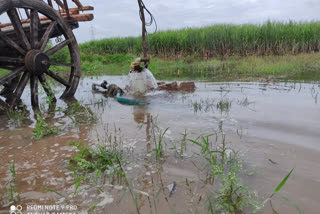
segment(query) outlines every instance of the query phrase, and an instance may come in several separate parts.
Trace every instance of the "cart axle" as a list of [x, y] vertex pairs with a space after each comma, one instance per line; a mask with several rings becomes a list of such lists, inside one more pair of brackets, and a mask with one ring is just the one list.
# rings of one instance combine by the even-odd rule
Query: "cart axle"
[[32, 74], [36, 75], [40, 75], [46, 72], [49, 68], [51, 64], [50, 63], [49, 58], [46, 54], [39, 50], [31, 50], [26, 54], [25, 59], [25, 65], [28, 71]]

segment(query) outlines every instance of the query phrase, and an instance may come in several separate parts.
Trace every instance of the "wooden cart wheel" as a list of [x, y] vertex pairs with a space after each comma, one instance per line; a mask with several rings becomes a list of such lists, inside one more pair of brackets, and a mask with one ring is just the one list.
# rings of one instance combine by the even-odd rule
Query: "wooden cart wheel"
[[[0, 68], [4, 68], [9, 70], [8, 74], [0, 76], [0, 85], [4, 86], [0, 95], [5, 98], [7, 104], [12, 107], [17, 105], [28, 82], [30, 82], [31, 102], [33, 107], [37, 107], [39, 102], [38, 99], [38, 85], [41, 84], [47, 96], [51, 97], [55, 102], [56, 98], [48, 80], [51, 79], [61, 85], [63, 89], [62, 98], [67, 98], [71, 97], [75, 94], [79, 81], [81, 73], [80, 58], [79, 47], [72, 31], [61, 15], [48, 5], [40, 0], [0, 0], [0, 20], [7, 19], [12, 26], [0, 29]], [[51, 58], [65, 47], [67, 47], [70, 60], [66, 62], [52, 62]], [[48, 49], [49, 39], [61, 35], [62, 40]], [[52, 71], [55, 66], [62, 66], [66, 71], [57, 73]], [[27, 23], [22, 21], [21, 15], [24, 11], [28, 14], [29, 20]], [[0, 104], [5, 102], [0, 97]]]

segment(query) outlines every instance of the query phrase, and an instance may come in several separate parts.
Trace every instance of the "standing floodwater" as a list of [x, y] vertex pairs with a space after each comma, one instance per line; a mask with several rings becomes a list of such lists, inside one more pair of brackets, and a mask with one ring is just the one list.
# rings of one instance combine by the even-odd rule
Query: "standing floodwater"
[[[127, 76], [112, 76], [86, 77], [81, 80], [76, 96], [79, 102], [69, 103], [59, 99], [52, 109], [45, 104], [42, 109], [42, 117], [49, 127], [58, 129], [58, 133], [38, 140], [33, 137], [36, 126], [35, 116], [30, 107], [29, 88], [25, 90], [22, 100], [28, 107], [24, 110], [19, 111], [25, 115], [25, 120], [17, 113], [9, 118], [5, 115], [0, 117], [0, 159], [3, 164], [0, 167], [0, 214], [8, 212], [12, 197], [19, 204], [25, 208], [27, 204], [38, 204], [77, 205], [77, 213], [85, 213], [92, 209], [92, 213], [134, 213], [137, 204], [141, 213], [172, 213], [173, 208], [177, 213], [191, 213], [197, 209], [202, 209], [197, 213], [206, 213], [208, 205], [207, 195], [212, 190], [205, 163], [201, 155], [201, 148], [187, 140], [223, 132], [228, 148], [228, 156], [234, 150], [242, 161], [241, 178], [244, 184], [256, 190], [259, 196], [258, 201], [262, 202], [271, 195], [276, 187], [293, 167], [294, 171], [281, 191], [284, 195], [299, 206], [303, 213], [318, 214], [318, 189], [320, 182], [320, 173], [316, 169], [320, 168], [320, 152], [319, 135], [320, 120], [319, 95], [320, 87], [319, 83], [283, 83], [239, 82], [196, 82], [196, 90], [191, 93], [158, 91], [139, 97], [150, 105], [122, 105], [114, 98], [90, 91], [92, 83], [103, 79], [124, 88], [131, 75]], [[82, 177], [81, 171], [73, 171], [69, 164], [77, 160], [82, 160], [82, 167], [92, 167], [89, 162], [72, 157], [79, 153], [74, 145], [90, 146], [96, 148], [108, 141], [112, 149], [120, 147], [119, 155], [123, 157], [122, 166], [127, 178], [114, 176], [90, 169], [86, 176]], [[279, 197], [272, 201], [274, 210], [279, 213], [297, 213], [294, 207]], [[273, 213], [269, 202], [261, 213]], [[22, 118], [21, 125], [15, 128], [13, 122]], [[44, 92], [39, 90], [39, 96], [44, 103]], [[132, 185], [132, 196], [127, 187], [127, 182]], [[147, 72], [143, 77], [148, 82]], [[104, 173], [114, 173], [111, 169]], [[148, 88], [147, 83], [141, 89]], [[59, 85], [54, 89], [60, 91]], [[212, 196], [219, 195], [213, 191]], [[157, 159], [157, 151], [161, 152]], [[80, 183], [79, 189], [75, 187]]]

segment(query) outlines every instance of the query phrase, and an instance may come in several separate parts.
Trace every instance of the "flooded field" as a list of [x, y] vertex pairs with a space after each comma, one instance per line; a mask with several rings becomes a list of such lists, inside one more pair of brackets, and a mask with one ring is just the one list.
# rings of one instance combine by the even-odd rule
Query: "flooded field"
[[[158, 91], [148, 93], [133, 99], [150, 103], [146, 105], [124, 105], [101, 93], [92, 92], [91, 87], [92, 83], [101, 83], [103, 79], [124, 88], [127, 81], [125, 76], [103, 76], [101, 77], [85, 77], [81, 82], [75, 96], [77, 100], [70, 102], [59, 100], [54, 104], [43, 97], [41, 108], [41, 117], [34, 113], [31, 108], [29, 90], [24, 91], [23, 101], [27, 107], [19, 112], [0, 116], [0, 174], [1, 194], [0, 213], [8, 213], [11, 205], [21, 205], [23, 213], [48, 211], [50, 212], [93, 213], [249, 213], [259, 208], [258, 213], [303, 213], [314, 214], [319, 213], [318, 208], [320, 180], [320, 108], [318, 99], [320, 88], [320, 83], [267, 82], [196, 82], [196, 90], [190, 93]], [[281, 190], [266, 202], [281, 181], [294, 168], [293, 172]], [[39, 123], [53, 131], [49, 136], [42, 137]], [[113, 162], [108, 165], [100, 165], [107, 162], [102, 157], [102, 152], [107, 152]], [[54, 89], [59, 93], [59, 86]]]

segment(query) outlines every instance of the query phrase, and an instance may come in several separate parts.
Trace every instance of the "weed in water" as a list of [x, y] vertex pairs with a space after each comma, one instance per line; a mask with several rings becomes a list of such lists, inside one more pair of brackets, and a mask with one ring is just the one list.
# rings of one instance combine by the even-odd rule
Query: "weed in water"
[[183, 156], [185, 151], [186, 151], [186, 144], [187, 136], [188, 134], [186, 129], [185, 128], [185, 132], [181, 134], [183, 138], [181, 139], [180, 146], [180, 156]]
[[[79, 152], [79, 153], [72, 158], [70, 166], [75, 164], [76, 170], [83, 171], [95, 172], [94, 176], [96, 181], [98, 180], [98, 177], [101, 172], [105, 172], [107, 170], [110, 172], [114, 172], [117, 174], [121, 174], [121, 170], [117, 169], [116, 165], [118, 164], [118, 161], [122, 155], [122, 152], [105, 145], [106, 146], [99, 145], [95, 148], [89, 146], [83, 145], [81, 141], [77, 143], [74, 142], [68, 143], [68, 145], [75, 146]], [[74, 167], [72, 171], [75, 171]]]
[[[164, 136], [168, 130], [170, 128], [166, 128], [163, 132], [157, 125], [157, 117], [154, 117], [152, 121], [151, 122], [151, 131], [155, 147], [153, 150], [154, 152], [155, 150], [156, 159], [157, 161], [161, 159], [160, 158], [164, 153], [163, 143], [165, 143], [164, 140]], [[175, 149], [177, 148], [172, 148]]]
[[49, 114], [50, 113], [52, 113], [56, 111], [55, 109], [51, 109], [50, 107], [55, 103], [55, 98], [50, 96], [46, 96], [44, 99], [44, 103], [43, 101], [40, 105], [41, 110], [44, 111], [45, 111], [46, 107], [47, 105], [48, 107]]
[[213, 111], [215, 106], [215, 100], [210, 98], [208, 98], [204, 100], [200, 99], [200, 101], [191, 101], [192, 106], [195, 113], [204, 111], [205, 112]]
[[219, 108], [220, 112], [229, 112], [229, 111], [231, 107], [231, 103], [232, 103], [228, 98], [224, 98], [222, 99], [218, 102], [216, 106], [218, 110]]
[[[206, 160], [206, 164], [201, 167], [196, 167], [202, 171], [207, 168], [210, 171], [209, 180], [212, 185], [208, 190], [208, 197], [209, 209], [213, 213], [217, 212], [220, 213], [237, 213], [245, 209], [257, 210], [261, 208], [261, 204], [257, 200], [256, 194], [250, 190], [250, 188], [243, 185], [239, 176], [239, 174], [242, 170], [242, 164], [237, 158], [226, 152], [228, 151], [226, 144], [225, 135], [222, 133], [220, 145], [216, 144], [218, 138], [217, 134], [201, 136], [194, 140], [189, 139], [190, 142], [200, 147], [201, 151], [197, 155], [201, 156]], [[212, 137], [216, 139], [214, 143], [211, 139]]]
[[96, 122], [98, 118], [96, 116], [89, 107], [82, 105], [82, 102], [80, 101], [77, 102], [69, 103], [68, 108], [69, 109], [65, 110], [65, 115], [69, 117], [75, 124], [81, 124], [91, 122]]
[[169, 128], [166, 128], [164, 132], [160, 131], [159, 135], [158, 136], [156, 141], [155, 139], [155, 148], [154, 150], [156, 154], [156, 159], [157, 161], [161, 159], [160, 158], [163, 154], [164, 153], [163, 146], [164, 135], [165, 135]]
[[83, 179], [83, 175], [81, 176], [76, 176], [75, 179], [75, 189], [73, 193], [73, 195], [74, 197], [77, 193], [79, 187]]
[[11, 108], [7, 110], [7, 114], [9, 118], [9, 124], [15, 127], [19, 127], [21, 126], [23, 121], [26, 117], [26, 107], [24, 106], [19, 106], [19, 108], [15, 109], [11, 109]]
[[9, 171], [10, 171], [12, 175], [14, 180], [16, 179], [16, 171], [15, 166], [15, 162], [14, 159], [9, 167]]
[[44, 190], [49, 192], [53, 192], [60, 196], [64, 198], [65, 198], [67, 197], [58, 192], [52, 189], [43, 187], [40, 187], [41, 190]]
[[37, 122], [34, 130], [33, 131], [33, 137], [36, 139], [40, 139], [44, 137], [49, 135], [53, 135], [58, 133], [58, 129], [57, 128], [53, 128], [49, 127], [49, 126], [39, 114], [37, 114]]
[[291, 205], [295, 207], [295, 208], [299, 214], [302, 214], [302, 212], [298, 205], [297, 205], [288, 198], [287, 197], [280, 194], [279, 193], [280, 189], [284, 186], [291, 175], [294, 169], [294, 167], [284, 178], [278, 185], [270, 196], [271, 197], [269, 197], [265, 200], [263, 204], [264, 204], [265, 206], [266, 202], [271, 201], [273, 197], [277, 194], [279, 194], [281, 197], [282, 198], [286, 201], [290, 203]]
[[257, 197], [256, 193], [252, 192], [249, 187], [245, 186], [241, 183], [240, 179], [237, 174], [242, 170], [242, 164], [238, 161], [234, 161], [234, 162], [230, 169], [219, 176], [221, 180], [221, 186], [219, 187], [218, 194], [215, 194], [214, 199], [215, 197], [215, 210], [220, 212], [231, 213], [240, 213], [245, 208], [251, 208], [255, 211], [261, 209], [262, 205], [257, 201]]
[[12, 176], [12, 179], [7, 183], [8, 187], [7, 186], [9, 193], [9, 201], [12, 202], [19, 200], [19, 194], [16, 189], [16, 173], [15, 162], [14, 160], [10, 163], [9, 168], [9, 170]]

